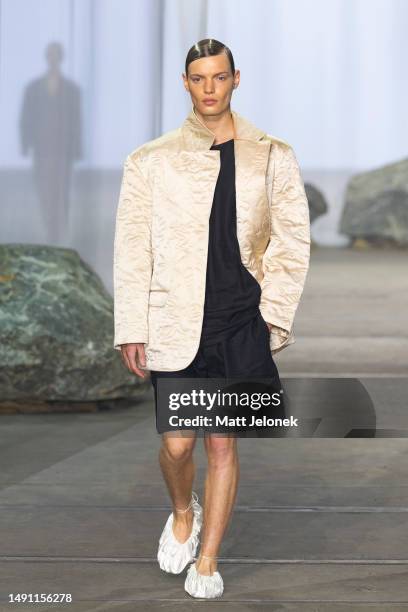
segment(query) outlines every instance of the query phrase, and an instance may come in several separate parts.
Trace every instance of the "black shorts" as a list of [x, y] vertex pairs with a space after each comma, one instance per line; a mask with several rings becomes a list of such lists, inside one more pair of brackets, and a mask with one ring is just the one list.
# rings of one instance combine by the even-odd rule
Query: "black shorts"
[[224, 338], [218, 342], [207, 346], [204, 339], [201, 339], [199, 347], [193, 360], [185, 369], [174, 371], [150, 371], [152, 385], [154, 389], [156, 420], [157, 425], [157, 380], [164, 377], [169, 378], [233, 378], [254, 377], [266, 378], [270, 381], [271, 387], [278, 391], [282, 388], [278, 371], [270, 350], [270, 333], [268, 327], [259, 309], [255, 316], [229, 336]]

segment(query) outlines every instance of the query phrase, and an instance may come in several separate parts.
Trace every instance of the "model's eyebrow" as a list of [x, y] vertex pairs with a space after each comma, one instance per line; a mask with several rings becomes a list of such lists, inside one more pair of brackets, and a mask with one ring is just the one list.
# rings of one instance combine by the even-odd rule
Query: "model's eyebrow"
[[[228, 71], [224, 71], [217, 73], [212, 76], [217, 76], [223, 74], [228, 74]], [[202, 77], [200, 76], [204, 76], [206, 75], [202, 75], [198, 73], [193, 73], [189, 75], [192, 76], [197, 76]]]

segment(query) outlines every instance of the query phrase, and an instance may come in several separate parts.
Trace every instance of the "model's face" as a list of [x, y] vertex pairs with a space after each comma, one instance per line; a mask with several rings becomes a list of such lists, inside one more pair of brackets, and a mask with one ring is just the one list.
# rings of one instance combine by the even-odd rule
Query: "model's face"
[[183, 78], [185, 89], [190, 93], [192, 102], [195, 108], [203, 115], [207, 116], [220, 114], [228, 108], [231, 100], [233, 89], [238, 86], [240, 77], [239, 70], [236, 70], [235, 75], [232, 74], [230, 63], [226, 54], [222, 54], [198, 59], [190, 63], [188, 67], [188, 77], [183, 73]]

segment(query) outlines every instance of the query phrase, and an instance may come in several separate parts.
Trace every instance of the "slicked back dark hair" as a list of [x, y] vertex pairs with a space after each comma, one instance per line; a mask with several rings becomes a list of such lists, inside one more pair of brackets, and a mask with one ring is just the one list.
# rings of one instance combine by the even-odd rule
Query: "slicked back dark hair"
[[188, 77], [188, 67], [190, 63], [198, 59], [205, 57], [219, 55], [224, 53], [228, 56], [233, 76], [235, 73], [235, 68], [233, 56], [229, 48], [221, 42], [215, 39], [207, 38], [199, 41], [191, 47], [187, 54], [185, 65], [185, 73]]

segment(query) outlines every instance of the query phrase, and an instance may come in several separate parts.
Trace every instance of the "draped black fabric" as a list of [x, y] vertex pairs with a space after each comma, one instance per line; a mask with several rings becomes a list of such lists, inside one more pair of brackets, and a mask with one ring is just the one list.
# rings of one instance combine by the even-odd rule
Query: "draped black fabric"
[[234, 138], [222, 143], [214, 145], [210, 148], [220, 150], [220, 169], [216, 185], [209, 223], [209, 236], [204, 313], [201, 340], [202, 345], [210, 345], [230, 336], [242, 326], [257, 316], [261, 294], [260, 285], [242, 263], [236, 231], [236, 206]]
[[274, 392], [280, 392], [281, 384], [278, 371], [270, 350], [270, 333], [259, 309], [261, 293], [260, 285], [242, 263], [236, 231], [236, 205], [234, 139], [210, 147], [220, 150], [220, 171], [217, 180], [209, 223], [209, 234], [204, 311], [202, 330], [198, 349], [191, 363], [181, 370], [175, 371], [151, 371], [151, 379], [155, 394], [156, 428], [159, 433], [176, 429], [168, 425], [167, 412], [160, 414], [158, 402], [158, 382], [163, 378], [234, 378], [259, 377], [268, 379]]

